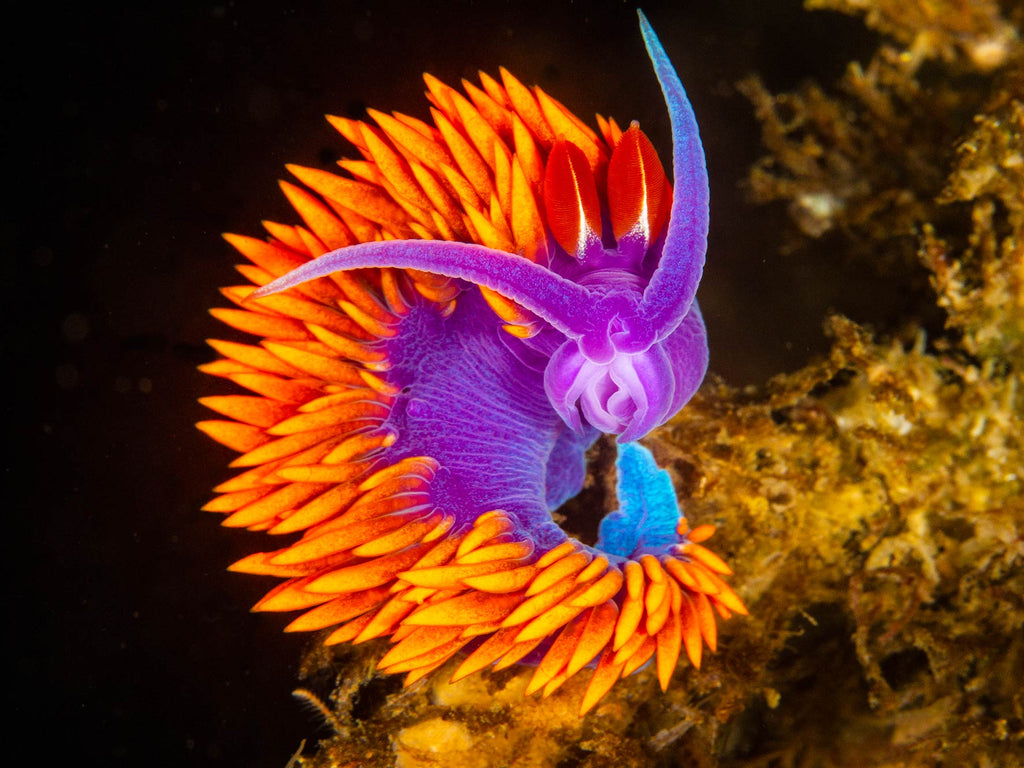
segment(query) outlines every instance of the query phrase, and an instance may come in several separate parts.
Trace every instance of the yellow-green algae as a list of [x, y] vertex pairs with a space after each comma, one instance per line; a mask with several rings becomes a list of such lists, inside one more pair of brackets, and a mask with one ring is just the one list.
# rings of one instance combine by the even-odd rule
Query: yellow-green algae
[[[753, 614], [723, 624], [720, 652], [706, 657], [699, 673], [682, 664], [664, 695], [649, 668], [622, 682], [583, 720], [576, 713], [588, 677], [584, 672], [547, 700], [522, 697], [531, 669], [488, 671], [451, 685], [446, 681], [455, 663], [404, 691], [399, 680], [373, 676], [380, 646], [311, 650], [302, 675], [329, 690], [333, 732], [312, 755], [295, 759], [302, 766], [508, 766], [516, 768], [584, 766], [1018, 766], [1024, 764], [1024, 396], [1024, 60], [1019, 36], [1024, 10], [1002, 11], [996, 2], [814, 0], [807, 5], [858, 14], [887, 37], [867, 67], [851, 66], [835, 96], [814, 85], [774, 97], [754, 78], [742, 85], [762, 121], [769, 155], [751, 171], [750, 190], [761, 201], [784, 200], [796, 224], [788, 248], [835, 229], [844, 233], [848, 256], [881, 264], [912, 260], [927, 268], [937, 303], [946, 313], [946, 334], [930, 340], [917, 328], [900, 329], [885, 339], [839, 316], [826, 319], [833, 346], [828, 357], [755, 390], [736, 390], [712, 379], [674, 421], [649, 441], [660, 462], [671, 470], [692, 523], [721, 523], [714, 545], [738, 571], [732, 581]], [[925, 88], [919, 78], [926, 63], [942, 74]]]

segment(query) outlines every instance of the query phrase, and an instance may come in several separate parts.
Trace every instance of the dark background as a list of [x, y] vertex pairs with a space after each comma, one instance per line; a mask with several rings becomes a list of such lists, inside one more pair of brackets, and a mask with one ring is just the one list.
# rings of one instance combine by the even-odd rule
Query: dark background
[[[293, 220], [275, 182], [287, 161], [327, 168], [347, 148], [321, 117], [328, 111], [359, 117], [366, 105], [427, 117], [420, 72], [428, 71], [453, 84], [504, 64], [528, 84], [539, 84], [588, 120], [595, 111], [641, 123], [669, 162], [668, 120], [637, 29], [634, 3], [530, 2], [377, 3], [334, 1], [299, 4], [285, 2], [89, 5], [63, 12], [42, 4], [22, 7], [25, 21], [7, 24], [2, 52], [2, 143], [7, 174], [0, 224], [4, 317], [0, 350], [5, 381], [5, 596], [12, 740], [36, 751], [42, 765], [59, 758], [113, 765], [283, 766], [301, 738], [316, 738], [320, 722], [290, 698], [305, 637], [282, 635], [283, 617], [247, 613], [269, 584], [222, 570], [230, 561], [266, 545], [261, 536], [218, 528], [218, 518], [199, 512], [232, 456], [192, 428], [205, 414], [195, 399], [225, 388], [194, 370], [211, 358], [203, 339], [223, 332], [205, 310], [221, 302], [215, 288], [235, 281], [234, 254], [218, 235], [225, 230], [260, 235], [259, 219]], [[797, 0], [645, 3], [645, 8], [691, 95], [702, 129], [713, 185], [711, 245], [700, 297], [711, 338], [712, 370], [732, 384], [758, 384], [826, 349], [820, 322], [830, 306], [864, 320], [885, 315], [859, 288], [874, 279], [828, 257], [827, 249], [779, 256], [783, 210], [750, 207], [739, 184], [761, 149], [750, 106], [732, 87], [738, 78], [757, 70], [774, 90], [793, 87], [807, 76], [831, 83], [851, 58], [865, 59], [874, 43], [858, 22], [830, 13], [804, 14]]]

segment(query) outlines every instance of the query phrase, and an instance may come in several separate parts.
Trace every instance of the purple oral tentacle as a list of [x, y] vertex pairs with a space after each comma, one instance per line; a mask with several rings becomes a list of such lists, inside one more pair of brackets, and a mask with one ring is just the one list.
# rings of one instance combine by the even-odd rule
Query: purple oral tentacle
[[638, 11], [642, 35], [664, 95], [670, 118], [673, 140], [673, 165], [674, 187], [671, 211], [660, 262], [643, 294], [642, 312], [662, 338], [675, 329], [690, 309], [702, 274], [707, 244], [709, 213], [709, 187], [705, 158], [694, 113], [681, 83], [657, 36], [642, 12]]
[[323, 255], [264, 286], [253, 294], [253, 298], [260, 298], [335, 272], [368, 267], [389, 267], [410, 268], [466, 280], [494, 290], [542, 318], [566, 336], [577, 337], [583, 334], [588, 324], [587, 312], [591, 301], [591, 293], [588, 289], [520, 256], [476, 244], [430, 240], [396, 240], [353, 245]]

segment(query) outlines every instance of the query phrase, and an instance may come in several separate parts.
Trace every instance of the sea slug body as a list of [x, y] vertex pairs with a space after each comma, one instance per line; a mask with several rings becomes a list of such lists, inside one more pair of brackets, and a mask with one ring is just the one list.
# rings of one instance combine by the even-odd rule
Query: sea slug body
[[[202, 368], [253, 393], [203, 398], [203, 403], [226, 418], [199, 423], [200, 429], [241, 454], [231, 465], [244, 471], [214, 489], [220, 494], [205, 509], [226, 514], [225, 525], [292, 537], [286, 547], [245, 557], [232, 570], [286, 579], [255, 606], [258, 611], [305, 611], [288, 625], [289, 632], [328, 629], [327, 644], [388, 637], [392, 643], [378, 667], [414, 682], [463, 652], [455, 680], [492, 664], [499, 669], [525, 660], [537, 665], [527, 691], [549, 694], [586, 666], [595, 667], [580, 710], [586, 713], [620, 679], [654, 659], [660, 684], [666, 688], [682, 650], [699, 667], [703, 645], [716, 649], [716, 618], [747, 611], [724, 579], [729, 567], [702, 544], [714, 528], [688, 529], [667, 475], [636, 440], [671, 418], [697, 390], [707, 367], [706, 335], [695, 297], [707, 246], [708, 184], [696, 121], [676, 73], [642, 13], [640, 27], [669, 109], [673, 135], [674, 193], [653, 147], [635, 122], [626, 129], [599, 116], [597, 133], [539, 88], [527, 88], [506, 71], [457, 91], [425, 75], [434, 123], [370, 111], [374, 124], [332, 117], [330, 121], [364, 158], [340, 161], [345, 177], [310, 168], [289, 167], [306, 188], [281, 184], [305, 225], [266, 224], [268, 241], [229, 234], [228, 239], [251, 263], [237, 267], [250, 284], [222, 289], [237, 307], [211, 310], [218, 319], [261, 340], [257, 344], [211, 341], [222, 358]], [[617, 484], [620, 508], [605, 518], [593, 547], [567, 536], [550, 513], [583, 487], [586, 451], [601, 432], [618, 436]]]

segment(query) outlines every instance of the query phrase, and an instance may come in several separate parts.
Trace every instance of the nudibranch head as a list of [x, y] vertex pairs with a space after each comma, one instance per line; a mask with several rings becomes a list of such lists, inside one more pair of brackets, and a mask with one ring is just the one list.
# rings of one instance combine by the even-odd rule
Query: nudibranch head
[[[364, 158], [339, 162], [347, 177], [309, 168], [289, 167], [308, 189], [281, 184], [304, 224], [265, 223], [270, 240], [227, 236], [250, 263], [238, 267], [249, 284], [222, 289], [238, 308], [212, 310], [217, 317], [260, 343], [210, 342], [223, 358], [202, 368], [252, 393], [202, 399], [227, 419], [202, 422], [200, 428], [241, 454], [232, 464], [242, 472], [216, 488], [220, 495], [205, 508], [227, 514], [224, 525], [298, 538], [275, 550], [245, 557], [231, 568], [285, 579], [255, 607], [267, 611], [303, 611], [289, 631], [331, 629], [326, 644], [389, 637], [394, 644], [378, 665], [386, 672], [407, 672], [410, 684], [465, 651], [456, 679], [488, 666], [540, 659], [528, 690], [549, 694], [586, 666], [595, 668], [580, 711], [590, 710], [617, 680], [655, 659], [660, 684], [666, 687], [682, 650], [699, 667], [703, 645], [716, 649], [716, 618], [746, 611], [725, 580], [730, 568], [700, 543], [712, 534], [708, 525], [689, 530], [666, 474], [635, 440], [669, 419], [699, 387], [707, 365], [706, 335], [695, 297], [703, 265], [707, 231], [707, 177], [695, 119], [679, 80], [642, 13], [641, 30], [669, 109], [673, 135], [673, 191], [652, 145], [635, 123], [625, 130], [599, 117], [599, 134], [539, 88], [529, 89], [507, 72], [457, 91], [426, 75], [433, 122], [370, 111], [375, 124], [330, 118]], [[619, 436], [618, 511], [606, 516], [593, 547], [570, 538], [550, 513], [583, 487], [586, 451], [601, 432]]]
[[585, 339], [565, 341], [552, 355], [545, 371], [545, 388], [552, 406], [571, 428], [582, 431], [583, 422], [603, 432], [618, 435], [621, 443], [636, 440], [667, 421], [689, 400], [702, 381], [707, 365], [707, 347], [703, 323], [695, 303], [687, 317], [666, 338], [643, 345], [637, 340], [651, 337], [641, 322], [631, 325], [629, 315], [613, 314], [608, 326], [607, 346], [595, 349]]

